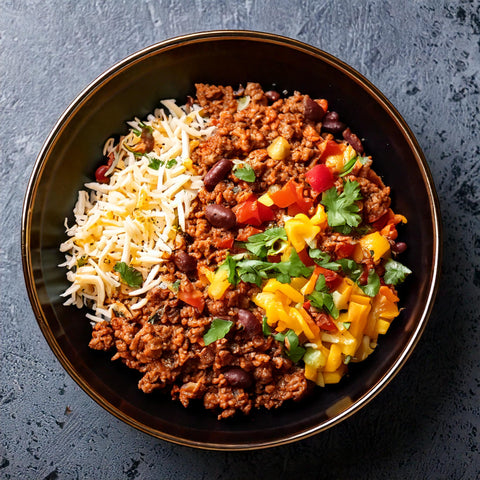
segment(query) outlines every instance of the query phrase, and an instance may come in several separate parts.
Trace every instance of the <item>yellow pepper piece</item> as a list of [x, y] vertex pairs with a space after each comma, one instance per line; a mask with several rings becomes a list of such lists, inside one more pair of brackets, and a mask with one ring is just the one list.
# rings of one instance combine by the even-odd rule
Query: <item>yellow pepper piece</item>
[[317, 370], [314, 366], [306, 364], [304, 374], [306, 379], [316, 382], [317, 377], [318, 375]]
[[323, 387], [325, 386], [324, 375], [323, 373], [319, 371], [317, 374], [317, 377], [315, 382], [317, 386]]
[[272, 199], [268, 193], [266, 193], [261, 196], [261, 197], [258, 198], [258, 202], [262, 203], [264, 205], [269, 207], [273, 205], [274, 203]]
[[297, 324], [298, 324], [301, 330], [309, 341], [314, 341], [317, 337], [313, 331], [310, 324], [309, 325], [303, 316], [295, 307], [289, 307], [288, 314], [291, 320]]
[[303, 250], [307, 244], [311, 244], [317, 235], [321, 230], [319, 226], [313, 224], [305, 214], [297, 214], [294, 218], [290, 219], [285, 222], [285, 230], [289, 241], [293, 246], [298, 253]]
[[323, 379], [325, 384], [332, 384], [339, 383], [346, 371], [346, 366], [342, 364], [335, 371], [331, 372], [324, 371], [323, 375]]
[[286, 139], [281, 136], [277, 136], [269, 146], [267, 150], [268, 155], [274, 160], [282, 160], [286, 158], [290, 153], [290, 145]]
[[320, 273], [320, 268], [316, 267], [313, 273], [307, 282], [300, 290], [301, 293], [305, 296], [311, 294], [314, 290], [316, 283]]
[[377, 323], [375, 329], [377, 334], [386, 334], [387, 331], [390, 325], [391, 324], [387, 321], [381, 318], [377, 320]]
[[225, 269], [218, 269], [215, 273], [212, 282], [208, 288], [208, 295], [214, 300], [218, 300], [222, 298], [225, 292], [229, 288], [230, 284], [228, 280], [228, 271]]
[[332, 294], [333, 299], [336, 307], [339, 310], [348, 309], [348, 303], [350, 300], [354, 282], [350, 279], [345, 276], [342, 281], [335, 291]]
[[370, 345], [371, 340], [369, 336], [365, 335], [364, 335], [358, 349], [355, 354], [355, 358], [351, 361], [358, 362], [365, 360], [374, 350]]
[[343, 344], [341, 344], [342, 353], [346, 356], [353, 356], [357, 350], [359, 345], [359, 340], [352, 335], [347, 329], [346, 331], [342, 332], [342, 335], [345, 339]]
[[202, 267], [199, 267], [199, 272], [200, 276], [202, 276], [210, 283], [212, 283], [215, 276], [215, 272], [204, 266], [200, 266]]
[[313, 338], [309, 341], [315, 342], [319, 341], [320, 332], [319, 328], [305, 309], [301, 306], [297, 305], [297, 309], [300, 314], [303, 318], [304, 322], [307, 324], [313, 335]]
[[378, 232], [376, 232], [366, 235], [359, 240], [359, 244], [363, 251], [363, 256], [372, 256], [375, 263], [378, 263], [385, 254], [390, 251], [390, 245], [387, 239]]
[[331, 344], [330, 350], [324, 370], [326, 372], [333, 372], [337, 370], [340, 366], [342, 362], [342, 353], [341, 348], [339, 344]]
[[307, 279], [302, 277], [294, 277], [296, 278], [292, 278], [290, 284], [294, 289], [300, 291], [301, 293], [301, 290], [305, 285], [307, 283]]
[[303, 303], [304, 299], [303, 295], [292, 287], [290, 284], [281, 283], [275, 279], [270, 279], [266, 284], [263, 289], [264, 292], [273, 292], [280, 291], [295, 303]]
[[318, 226], [323, 230], [327, 226], [328, 222], [328, 217], [324, 207], [322, 204], [319, 204], [315, 213], [313, 217], [311, 217], [310, 221], [313, 225]]
[[350, 334], [357, 338], [363, 334], [365, 327], [367, 322], [368, 314], [371, 308], [370, 304], [366, 305], [350, 301], [348, 312], [348, 320], [351, 324], [349, 331]]

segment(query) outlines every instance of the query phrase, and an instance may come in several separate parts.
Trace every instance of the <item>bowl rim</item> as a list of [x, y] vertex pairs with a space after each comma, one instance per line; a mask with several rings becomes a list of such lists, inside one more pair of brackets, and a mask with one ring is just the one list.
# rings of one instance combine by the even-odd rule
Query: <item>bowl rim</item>
[[[276, 34], [251, 30], [211, 30], [177, 36], [155, 43], [136, 52], [117, 62], [88, 84], [67, 107], [57, 121], [44, 142], [34, 164], [27, 187], [23, 203], [21, 233], [21, 252], [23, 273], [29, 299], [38, 324], [50, 348], [63, 367], [78, 385], [98, 404], [117, 418], [131, 426], [154, 437], [177, 444], [207, 450], [223, 450], [238, 451], [253, 450], [283, 445], [307, 438], [331, 427], [346, 419], [362, 408], [378, 395], [395, 376], [411, 355], [425, 328], [432, 310], [439, 283], [442, 248], [442, 229], [439, 202], [431, 172], [420, 146], [413, 133], [401, 115], [385, 95], [366, 78], [352, 67], [334, 56], [318, 48], [298, 40]], [[431, 282], [427, 291], [425, 306], [408, 341], [400, 354], [385, 374], [355, 402], [343, 411], [320, 424], [281, 438], [258, 442], [254, 440], [242, 444], [193, 441], [186, 438], [181, 438], [157, 430], [131, 417], [109, 402], [84, 380], [64, 353], [49, 326], [36, 289], [31, 257], [31, 230], [33, 209], [40, 181], [50, 153], [68, 121], [103, 84], [122, 72], [149, 57], [182, 46], [219, 40], [246, 40], [279, 45], [294, 49], [313, 56], [338, 70], [360, 85], [383, 109], [392, 119], [401, 132], [415, 158], [426, 186], [433, 222], [433, 260], [430, 270]]]

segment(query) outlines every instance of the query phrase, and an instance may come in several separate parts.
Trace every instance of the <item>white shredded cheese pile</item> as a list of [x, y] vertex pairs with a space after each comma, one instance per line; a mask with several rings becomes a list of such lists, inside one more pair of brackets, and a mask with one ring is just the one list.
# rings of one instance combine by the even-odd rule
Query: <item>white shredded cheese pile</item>
[[[137, 119], [129, 123], [132, 131], [115, 145], [112, 138], [105, 143], [104, 152], [113, 162], [106, 175], [111, 175], [108, 185], [95, 182], [84, 184], [90, 191], [80, 190], [74, 210], [75, 224], [70, 227], [65, 219], [66, 233], [70, 238], [60, 246], [60, 251], [65, 252], [66, 261], [59, 266], [68, 268], [67, 279], [73, 284], [61, 295], [68, 298], [64, 305], [88, 306], [94, 310], [95, 315], [87, 314], [92, 323], [111, 319], [110, 297], [120, 288], [132, 298], [131, 309], [141, 308], [147, 301], [145, 294], [152, 288], [162, 283], [159, 273], [160, 265], [172, 250], [178, 228], [185, 230], [185, 221], [191, 210], [192, 202], [204, 184], [202, 178], [196, 174], [190, 159], [190, 153], [200, 140], [210, 135], [215, 127], [207, 126], [207, 120], [202, 117], [199, 107], [194, 105], [188, 114], [185, 107], [178, 107], [173, 100], [165, 100], [161, 103], [169, 110], [158, 109], [142, 123]], [[143, 282], [139, 288], [127, 287], [114, 268], [120, 261], [142, 273]], [[148, 153], [134, 153], [136, 146], [141, 145], [141, 128], [148, 128], [154, 138], [154, 149]]]

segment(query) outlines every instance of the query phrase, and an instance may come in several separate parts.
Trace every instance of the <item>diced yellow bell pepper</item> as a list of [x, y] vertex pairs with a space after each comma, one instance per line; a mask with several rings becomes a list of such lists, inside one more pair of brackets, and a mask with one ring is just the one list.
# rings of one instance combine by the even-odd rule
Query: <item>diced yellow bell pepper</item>
[[375, 329], [377, 334], [386, 334], [390, 325], [391, 324], [387, 321], [381, 318], [377, 320], [377, 323]]
[[323, 387], [325, 386], [324, 375], [320, 370], [317, 374], [317, 377], [315, 382], [317, 386]]
[[342, 281], [335, 291], [332, 294], [333, 299], [336, 307], [339, 310], [347, 309], [350, 298], [353, 288], [354, 283], [350, 278], [344, 277]]
[[288, 157], [290, 153], [290, 145], [286, 139], [281, 136], [277, 136], [273, 141], [267, 148], [267, 152], [270, 157], [274, 160], [282, 160]]
[[215, 272], [212, 282], [208, 288], [208, 294], [213, 300], [217, 300], [221, 299], [228, 288], [230, 284], [228, 280], [228, 270], [220, 268]]
[[342, 335], [345, 339], [345, 343], [341, 344], [342, 352], [345, 356], [353, 356], [357, 350], [359, 345], [359, 340], [352, 335], [349, 331], [350, 330], [345, 330], [347, 331], [342, 332]]
[[306, 379], [316, 382], [317, 376], [318, 375], [317, 368], [311, 365], [305, 364], [305, 368], [304, 373]]
[[340, 382], [346, 371], [346, 366], [342, 364], [340, 364], [338, 368], [335, 371], [331, 372], [326, 372], [328, 371], [323, 372], [323, 377], [325, 385], [326, 384], [335, 384]]
[[320, 330], [316, 323], [313, 320], [306, 310], [300, 305], [296, 305], [298, 306], [296, 307], [303, 319], [307, 324], [312, 333], [314, 338], [309, 341], [316, 343], [320, 338]]
[[333, 372], [338, 369], [342, 362], [342, 351], [340, 345], [336, 344], [332, 344], [330, 348], [329, 357], [328, 355], [326, 366], [325, 364], [324, 371], [327, 372]]
[[269, 207], [273, 205], [274, 203], [268, 192], [259, 197], [258, 200], [258, 202], [262, 203], [264, 205]]
[[316, 211], [314, 215], [310, 220], [313, 225], [320, 226], [321, 230], [325, 229], [328, 223], [328, 217], [324, 207], [322, 204], [319, 204]]
[[390, 245], [387, 239], [378, 232], [376, 232], [366, 235], [359, 240], [359, 244], [363, 251], [363, 256], [372, 256], [375, 263], [378, 263], [385, 254], [390, 251]]
[[307, 244], [311, 244], [320, 231], [320, 227], [313, 224], [307, 216], [303, 214], [297, 214], [294, 218], [290, 219], [285, 222], [285, 230], [289, 241], [298, 253], [305, 248]]
[[[302, 331], [308, 340], [312, 342], [317, 339], [318, 335], [312, 330], [311, 326], [297, 309], [293, 307], [289, 307], [288, 314], [290, 318], [300, 325]], [[316, 326], [313, 321], [311, 323]], [[318, 326], [317, 328], [317, 334], [318, 332]]]
[[359, 362], [364, 360], [375, 350], [370, 346], [371, 340], [370, 336], [364, 335], [359, 346], [355, 354], [355, 358], [351, 360], [354, 362]]
[[301, 293], [305, 296], [310, 294], [313, 292], [320, 273], [320, 268], [316, 267], [314, 271], [310, 277], [307, 282], [300, 290]]
[[292, 287], [290, 284], [282, 283], [274, 279], [269, 279], [263, 289], [264, 292], [274, 292], [279, 291], [286, 295], [290, 299], [295, 303], [303, 303], [304, 299], [303, 295]]
[[369, 312], [371, 308], [370, 304], [366, 305], [350, 301], [348, 312], [348, 320], [351, 324], [349, 331], [354, 337], [359, 338], [359, 336], [363, 334], [366, 324]]
[[202, 276], [210, 283], [212, 283], [215, 276], [215, 272], [204, 266], [200, 266], [198, 270], [199, 276], [202, 277]]
[[300, 292], [302, 291], [300, 290], [304, 287], [308, 280], [306, 278], [300, 277], [296, 277], [291, 279], [290, 284], [294, 289]]

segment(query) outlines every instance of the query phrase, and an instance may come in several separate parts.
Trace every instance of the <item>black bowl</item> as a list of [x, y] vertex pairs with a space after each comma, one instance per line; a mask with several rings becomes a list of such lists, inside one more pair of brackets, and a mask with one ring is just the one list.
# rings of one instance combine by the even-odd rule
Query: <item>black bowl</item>
[[[24, 275], [31, 303], [41, 329], [55, 355], [74, 380], [98, 403], [123, 421], [158, 438], [200, 448], [235, 450], [260, 448], [288, 443], [325, 430], [356, 412], [382, 390], [399, 370], [411, 353], [425, 327], [437, 289], [440, 255], [440, 224], [438, 202], [427, 163], [411, 131], [392, 105], [371, 83], [350, 67], [327, 53], [297, 41], [265, 33], [238, 31], [218, 31], [188, 35], [153, 45], [121, 61], [89, 85], [73, 102], [54, 127], [37, 158], [25, 198], [22, 228], [22, 248]], [[64, 270], [56, 266], [64, 260], [58, 246], [65, 240], [63, 222], [71, 213], [79, 189], [91, 179], [100, 159], [103, 142], [113, 134], [126, 133], [126, 121], [136, 116], [142, 117], [158, 106], [161, 99], [176, 97], [182, 104], [188, 94], [193, 95], [195, 82], [231, 85], [245, 84], [249, 81], [260, 82], [265, 89], [296, 91], [328, 99], [331, 106], [363, 140], [367, 153], [373, 156], [375, 169], [392, 188], [393, 209], [410, 220], [402, 232], [402, 240], [410, 246], [401, 260], [414, 271], [400, 291], [403, 311], [380, 341], [378, 349], [364, 362], [351, 367], [350, 374], [337, 385], [316, 389], [313, 395], [299, 403], [291, 403], [275, 411], [258, 411], [226, 421], [218, 421], [215, 415], [196, 406], [187, 409], [159, 393], [145, 395], [136, 386], [140, 375], [117, 362], [110, 362], [109, 355], [88, 349], [91, 328], [82, 311], [64, 306], [59, 296], [68, 286]]]

